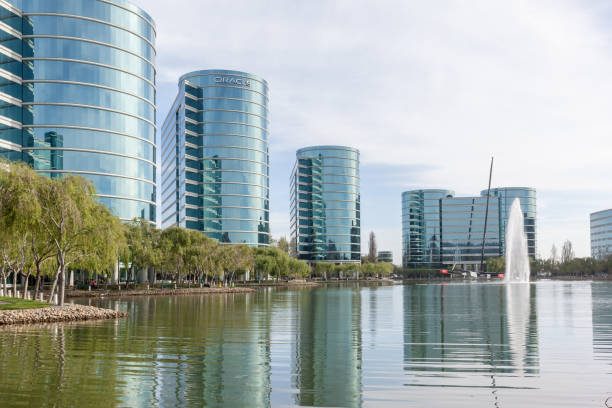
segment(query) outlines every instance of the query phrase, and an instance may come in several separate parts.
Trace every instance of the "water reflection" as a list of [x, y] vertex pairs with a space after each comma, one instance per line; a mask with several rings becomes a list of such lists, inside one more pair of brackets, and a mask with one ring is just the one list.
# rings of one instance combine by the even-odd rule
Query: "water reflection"
[[296, 298], [296, 321], [295, 340], [292, 365], [295, 376], [295, 386], [299, 391], [295, 397], [295, 403], [304, 406], [361, 406], [361, 365], [362, 361], [361, 344], [361, 297], [358, 289], [337, 288], [326, 290], [301, 290]]
[[131, 312], [127, 320], [0, 328], [0, 406], [128, 406], [132, 407], [269, 406], [451, 406], [455, 407], [562, 406], [603, 406], [605, 399], [612, 396], [612, 284], [584, 282], [541, 282], [527, 285], [477, 284], [441, 284], [377, 287], [343, 286], [293, 290], [265, 290], [249, 295], [233, 295], [133, 298], [99, 301], [101, 305]]
[[[592, 297], [592, 319], [593, 341], [593, 350], [596, 359], [607, 361], [612, 365], [612, 298], [609, 285], [601, 283], [593, 283], [591, 291]], [[610, 373], [612, 375], [612, 368]]]
[[[536, 323], [535, 292], [530, 285], [464, 284], [441, 284], [437, 285], [412, 285], [404, 287], [404, 354], [405, 370], [415, 373], [424, 372], [428, 374], [418, 375], [413, 379], [413, 384], [424, 385], [419, 377], [427, 376], [429, 385], [458, 385], [452, 373], [462, 372], [511, 373], [538, 374], [538, 340]], [[439, 377], [441, 381], [429, 381], [432, 374]]]

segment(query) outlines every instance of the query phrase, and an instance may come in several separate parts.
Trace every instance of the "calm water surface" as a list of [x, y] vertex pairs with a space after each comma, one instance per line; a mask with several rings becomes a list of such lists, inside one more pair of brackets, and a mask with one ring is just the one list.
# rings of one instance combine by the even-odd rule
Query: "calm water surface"
[[604, 407], [607, 397], [612, 405], [612, 284], [593, 282], [542, 282], [526, 285], [459, 283], [383, 286], [353, 286], [290, 290], [265, 290], [255, 294], [136, 298], [104, 300], [93, 303], [130, 312], [128, 320], [4, 328], [0, 330], [0, 406], [156, 407], [218, 406], [239, 407], [276, 406], [485, 407]]

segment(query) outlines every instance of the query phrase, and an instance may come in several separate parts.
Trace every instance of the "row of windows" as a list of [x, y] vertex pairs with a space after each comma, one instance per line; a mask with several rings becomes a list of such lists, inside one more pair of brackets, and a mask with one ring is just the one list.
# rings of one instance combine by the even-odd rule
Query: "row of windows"
[[51, 38], [37, 37], [29, 39], [33, 42], [34, 47], [32, 52], [29, 48], [24, 48], [22, 54], [24, 58], [36, 57], [37, 58], [58, 58], [79, 60], [97, 63], [110, 66], [124, 70], [149, 79], [154, 78], [155, 72], [155, 68], [152, 62], [130, 53], [116, 48], [112, 48], [107, 45], [94, 43], [73, 39]]
[[263, 105], [251, 101], [240, 99], [230, 99], [226, 97], [199, 99], [193, 99], [187, 96], [185, 98], [185, 105], [193, 108], [199, 111], [211, 109], [212, 110], [220, 110], [239, 111], [258, 115], [266, 118], [268, 114], [267, 108]]
[[34, 29], [32, 34], [26, 30], [22, 31], [24, 35], [34, 34], [35, 36], [44, 35], [54, 35], [68, 37], [83, 38], [113, 45], [132, 52], [142, 56], [149, 61], [154, 61], [155, 55], [155, 50], [151, 44], [135, 34], [120, 28], [111, 26], [107, 24], [73, 17], [69, 17], [50, 15], [31, 15], [29, 17]]
[[149, 220], [155, 222], [156, 220], [156, 208], [154, 204], [124, 199], [120, 199], [103, 197], [99, 197], [98, 201], [107, 206], [113, 215], [125, 220], [130, 220], [137, 217]]
[[269, 171], [267, 163], [250, 161], [246, 160], [230, 159], [225, 158], [223, 159], [206, 159], [198, 161], [187, 159], [185, 161], [185, 168], [196, 171], [218, 171], [222, 170], [229, 171], [243, 171], [256, 173], [264, 175], [269, 175]]
[[[244, 244], [249, 245], [270, 245], [270, 235], [266, 232], [228, 232], [204, 231], [205, 235], [222, 243]], [[191, 222], [187, 221], [186, 227], [200, 230], [204, 230], [201, 222]]]
[[325, 161], [329, 158], [333, 157], [338, 158], [342, 158], [357, 161], [359, 160], [359, 152], [355, 150], [351, 149], [339, 148], [309, 148], [307, 149], [302, 149], [298, 150], [297, 154], [298, 158], [323, 158]]
[[150, 163], [135, 159], [124, 157], [105, 154], [87, 152], [60, 150], [32, 150], [27, 153], [30, 157], [33, 165], [36, 170], [56, 170], [94, 172], [123, 175], [124, 176], [149, 180], [155, 183], [155, 167]]
[[186, 87], [185, 92], [197, 98], [229, 98], [247, 100], [262, 105], [267, 105], [267, 98], [265, 94], [250, 89], [219, 86], [214, 85], [202, 88], [199, 88], [195, 91], [191, 88]]
[[313, 202], [305, 202], [299, 201], [299, 208], [302, 209], [320, 210], [329, 209], [337, 209], [356, 210], [360, 210], [360, 204], [352, 201], [347, 201]]
[[243, 207], [266, 210], [269, 209], [269, 198], [261, 197], [231, 196], [208, 195], [195, 198], [202, 200], [197, 202], [187, 200], [188, 196], [186, 199], [186, 204], [200, 205], [206, 207]]
[[48, 103], [59, 103], [78, 104], [103, 107], [120, 111], [141, 117], [153, 122], [155, 121], [155, 108], [151, 103], [131, 95], [111, 90], [88, 86], [71, 84], [53, 83], [32, 83], [33, 93], [24, 93], [23, 102]]
[[268, 162], [268, 153], [244, 148], [219, 147], [215, 148], [211, 147], [206, 147], [194, 148], [186, 147], [185, 150], [186, 155], [197, 158], [204, 158], [211, 159], [220, 158], [243, 159], [259, 162]]
[[330, 209], [327, 209], [314, 212], [309, 210], [301, 210], [297, 213], [299, 217], [308, 219], [313, 217], [318, 218], [330, 219], [331, 218], [348, 218], [352, 219], [356, 218], [360, 218], [360, 211], [352, 210]]
[[243, 172], [235, 171], [216, 171], [198, 172], [196, 173], [187, 171], [184, 176], [185, 179], [201, 183], [243, 183], [266, 186], [270, 184], [266, 175]]
[[[106, 67], [75, 61], [47, 60], [39, 60], [35, 59], [28, 62], [33, 63], [33, 70], [36, 74], [35, 78], [31, 75], [23, 75], [24, 81], [33, 80], [43, 80], [68, 81], [98, 85], [118, 89], [140, 96], [144, 98], [155, 105], [155, 88], [153, 84], [153, 76], [141, 78], [129, 69], [125, 72], [111, 67]], [[29, 73], [26, 70], [24, 74]]]
[[349, 193], [358, 196], [360, 190], [358, 185], [350, 184], [336, 183], [331, 184], [323, 184], [307, 186], [303, 185], [298, 185], [298, 193], [305, 193], [322, 194], [328, 192], [332, 192]]
[[263, 128], [245, 124], [233, 123], [212, 123], [196, 124], [189, 122], [185, 122], [185, 130], [196, 135], [219, 134], [227, 134], [240, 135], [257, 138], [263, 140], [267, 140], [268, 136], [267, 131]]
[[326, 252], [356, 253], [360, 253], [361, 247], [359, 244], [345, 244], [337, 243], [330, 241], [330, 242], [318, 244], [317, 243], [298, 245], [298, 250], [301, 252], [308, 252], [320, 254], [324, 254]]
[[153, 43], [155, 39], [155, 32], [152, 21], [145, 13], [128, 3], [123, 6], [130, 8], [132, 12], [108, 3], [97, 1], [82, 1], [74, 0], [70, 1], [62, 0], [28, 0], [23, 2], [23, 11], [25, 14], [30, 13], [48, 13], [71, 14], [105, 21], [122, 27], [126, 27], [144, 37]]
[[261, 186], [242, 184], [213, 183], [211, 184], [185, 184], [185, 191], [197, 194], [203, 194], [207, 195], [212, 194], [234, 194], [254, 196], [267, 197], [269, 193], [269, 190], [267, 186]]
[[32, 124], [65, 125], [98, 129], [105, 129], [116, 132], [142, 137], [153, 142], [155, 133], [155, 126], [143, 120], [116, 112], [112, 112], [93, 108], [87, 108], [68, 106], [38, 105], [34, 105], [31, 112], [27, 109], [23, 109], [23, 124], [27, 126]]

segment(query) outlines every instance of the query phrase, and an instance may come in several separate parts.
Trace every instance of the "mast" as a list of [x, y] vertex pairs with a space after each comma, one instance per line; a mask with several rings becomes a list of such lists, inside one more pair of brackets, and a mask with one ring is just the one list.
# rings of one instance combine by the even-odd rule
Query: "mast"
[[491, 159], [489, 179], [487, 193], [487, 197], [485, 214], [485, 218], [483, 234], [482, 246], [481, 257], [480, 268], [480, 272], [484, 272], [484, 265], [485, 243], [486, 233], [488, 218], [489, 203], [490, 197], [491, 182], [492, 176], [493, 162], [494, 158], [492, 156]]

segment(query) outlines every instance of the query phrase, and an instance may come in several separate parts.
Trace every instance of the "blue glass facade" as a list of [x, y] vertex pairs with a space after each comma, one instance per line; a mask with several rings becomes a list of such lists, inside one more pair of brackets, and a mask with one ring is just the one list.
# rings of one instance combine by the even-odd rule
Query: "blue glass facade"
[[[480, 196], [472, 197], [455, 197], [452, 190], [426, 189], [406, 191], [402, 195], [402, 246], [403, 266], [407, 268], [435, 268], [454, 265], [473, 270], [478, 269], [481, 259], [487, 197], [487, 190], [482, 191]], [[505, 230], [511, 205], [515, 198], [519, 198], [523, 212], [530, 257], [536, 258], [536, 189], [517, 187], [491, 189], [486, 235], [484, 239], [485, 245], [485, 258], [505, 256]]]
[[612, 209], [595, 212], [590, 214], [590, 234], [591, 256], [596, 259], [604, 259], [612, 255]]
[[379, 251], [377, 255], [378, 261], [379, 262], [384, 262], [393, 263], [393, 255], [392, 251]]
[[186, 74], [179, 79], [178, 95], [162, 127], [162, 147], [161, 154], [162, 176], [162, 229], [174, 225], [202, 231], [208, 236], [224, 243], [242, 243], [254, 246], [268, 246], [270, 241], [269, 220], [269, 152], [268, 85], [266, 81], [256, 76], [245, 72], [222, 70], [204, 70]]
[[312, 263], [322, 261], [338, 263], [360, 263], [361, 258], [359, 150], [350, 147], [336, 146], [315, 146], [297, 150], [295, 164], [291, 179], [291, 206], [290, 211], [292, 244], [299, 259]]
[[0, 3], [0, 157], [28, 162], [41, 174], [58, 178], [65, 174], [78, 174], [92, 181], [102, 202], [116, 215], [125, 220], [140, 217], [156, 222], [156, 147], [155, 28], [152, 18], [139, 8], [123, 0], [5, 0]]

